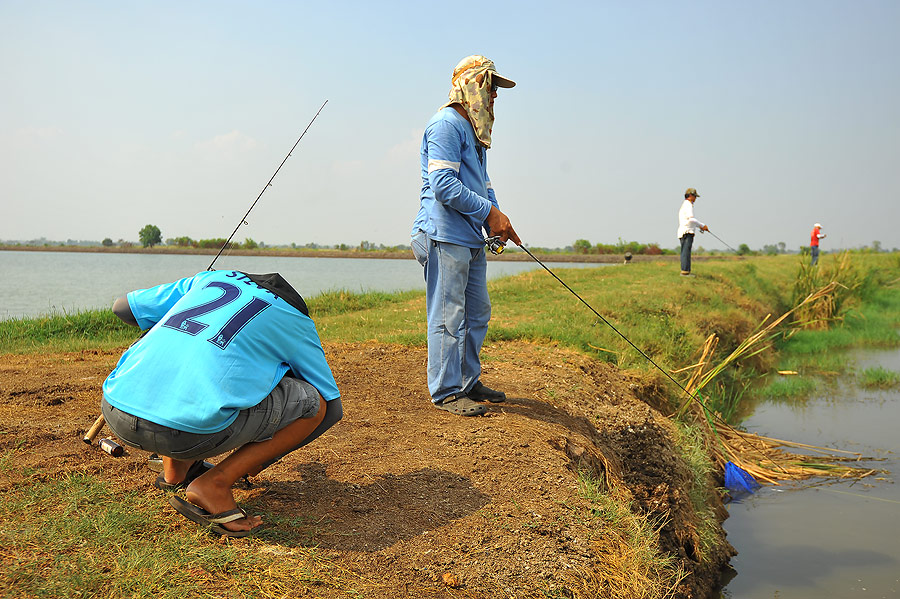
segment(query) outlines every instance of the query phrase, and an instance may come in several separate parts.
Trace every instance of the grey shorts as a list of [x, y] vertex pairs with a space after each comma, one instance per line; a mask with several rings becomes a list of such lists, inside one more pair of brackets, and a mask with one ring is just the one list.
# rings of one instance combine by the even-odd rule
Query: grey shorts
[[111, 406], [104, 397], [101, 404], [102, 412], [109, 427], [123, 443], [129, 446], [181, 460], [198, 460], [220, 455], [252, 442], [269, 440], [276, 432], [300, 418], [311, 418], [318, 414], [320, 396], [314, 387], [305, 381], [285, 376], [268, 396], [255, 406], [242, 410], [230, 426], [216, 433], [200, 434], [181, 431], [134, 416]]

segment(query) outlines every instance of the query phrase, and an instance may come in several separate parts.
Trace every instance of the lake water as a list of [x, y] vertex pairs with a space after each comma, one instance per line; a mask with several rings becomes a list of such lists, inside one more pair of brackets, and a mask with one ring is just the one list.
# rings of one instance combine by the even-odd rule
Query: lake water
[[[885, 460], [868, 462], [871, 467], [886, 470], [890, 473], [857, 481], [813, 481], [804, 485], [766, 486], [748, 499], [729, 505], [730, 518], [724, 523], [731, 543], [740, 552], [731, 562], [738, 575], [727, 585], [722, 597], [737, 599], [839, 599], [900, 597], [900, 486], [895, 482], [900, 469], [900, 390], [876, 391], [859, 389], [849, 376], [825, 392], [802, 402], [763, 402], [744, 423], [748, 430], [773, 437], [855, 452]], [[854, 352], [849, 357], [859, 370], [878, 366], [900, 373], [900, 350]]]
[[[91, 308], [110, 307], [115, 299], [130, 291], [176, 280], [206, 270], [213, 256], [199, 255], [128, 254], [30, 251], [0, 251], [0, 273], [6, 282], [0, 289], [0, 319], [29, 317], [56, 312], [69, 312]], [[279, 272], [305, 297], [311, 297], [325, 291], [344, 290], [353, 292], [378, 291], [386, 292], [424, 289], [423, 268], [413, 259], [310, 258], [254, 256], [222, 256], [215, 262], [216, 269], [232, 269], [255, 273]], [[488, 276], [492, 279], [541, 267], [535, 262], [505, 262], [488, 260]], [[546, 263], [556, 273], [558, 269], [609, 266], [601, 264]]]

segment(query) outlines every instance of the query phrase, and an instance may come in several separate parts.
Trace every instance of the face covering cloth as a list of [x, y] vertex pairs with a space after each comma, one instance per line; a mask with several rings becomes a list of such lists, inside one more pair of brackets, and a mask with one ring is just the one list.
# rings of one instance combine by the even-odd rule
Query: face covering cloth
[[461, 105], [467, 114], [472, 125], [477, 139], [486, 149], [491, 147], [491, 135], [494, 117], [491, 99], [493, 82], [503, 87], [513, 87], [515, 83], [498, 75], [493, 61], [479, 55], [474, 55], [464, 58], [454, 69], [449, 96], [449, 101], [440, 108], [456, 104]]

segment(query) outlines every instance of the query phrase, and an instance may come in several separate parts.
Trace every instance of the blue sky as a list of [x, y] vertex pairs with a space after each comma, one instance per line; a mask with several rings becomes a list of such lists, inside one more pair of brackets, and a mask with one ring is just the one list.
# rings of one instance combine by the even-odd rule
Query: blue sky
[[[806, 244], [814, 221], [825, 225], [824, 250], [881, 243], [884, 248], [900, 247], [900, 35], [900, 3], [893, 0], [710, 2], [488, 2], [471, 5], [430, 5], [419, 2], [71, 2], [0, 0], [0, 162], [3, 166], [0, 239], [132, 239], [148, 222], [159, 226], [164, 237], [227, 237], [324, 100], [328, 104], [237, 235], [272, 244], [405, 243], [419, 202], [418, 146], [425, 123], [446, 98], [452, 66], [467, 54], [484, 54], [519, 85], [498, 97], [489, 171], [501, 205], [526, 245], [558, 247], [580, 239], [613, 244], [620, 238], [675, 247], [678, 209], [686, 186], [700, 190], [695, 214], [729, 245]], [[698, 244], [709, 249], [725, 249], [714, 237], [703, 236]]]

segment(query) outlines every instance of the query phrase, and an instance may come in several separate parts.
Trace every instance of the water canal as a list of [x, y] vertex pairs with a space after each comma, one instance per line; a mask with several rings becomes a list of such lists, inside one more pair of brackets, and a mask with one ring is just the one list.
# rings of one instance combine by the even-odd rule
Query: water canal
[[[862, 390], [853, 376], [846, 376], [805, 401], [768, 401], [761, 403], [743, 425], [751, 432], [804, 443], [855, 452], [882, 460], [868, 463], [889, 473], [855, 481], [809, 481], [803, 485], [766, 486], [749, 498], [729, 504], [730, 517], [725, 523], [729, 540], [740, 553], [731, 561], [736, 575], [727, 585], [721, 597], [733, 599], [820, 599], [887, 598], [900, 596], [900, 486], [896, 482], [900, 469], [900, 389]], [[878, 367], [900, 373], [900, 349], [858, 351], [847, 354], [857, 370]]]

